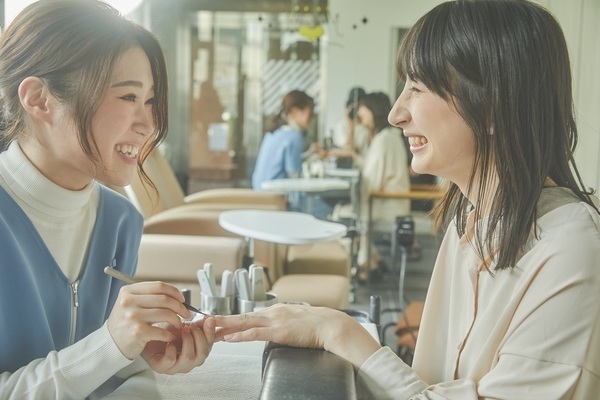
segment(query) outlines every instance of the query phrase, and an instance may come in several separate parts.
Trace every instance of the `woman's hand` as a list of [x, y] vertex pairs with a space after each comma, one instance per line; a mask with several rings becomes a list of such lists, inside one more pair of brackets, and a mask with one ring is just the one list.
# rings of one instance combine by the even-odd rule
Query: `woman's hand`
[[336, 311], [329, 309], [312, 307], [300, 305], [288, 305], [278, 304], [261, 311], [233, 316], [214, 316], [216, 326], [221, 328], [216, 332], [216, 340], [224, 340], [229, 342], [258, 341], [270, 341], [295, 347], [318, 348], [324, 348], [325, 340], [321, 327], [328, 322], [328, 315]]
[[214, 316], [216, 326], [220, 328], [216, 333], [216, 340], [224, 340], [230, 342], [259, 341], [270, 341], [281, 344], [295, 347], [316, 348], [322, 348], [343, 357], [358, 367], [381, 346], [356, 320], [344, 313], [333, 309], [322, 307], [313, 307], [301, 305], [278, 304], [264, 310], [246, 314], [227, 316]]
[[156, 341], [165, 343], [172, 342], [176, 339], [176, 335], [158, 324], [165, 323], [179, 331], [182, 327], [180, 316], [185, 318], [190, 317], [190, 313], [183, 305], [184, 297], [177, 288], [162, 282], [144, 282], [123, 286], [121, 289], [107, 322], [108, 329], [113, 339], [126, 358], [133, 359], [139, 355], [149, 342]]
[[214, 342], [215, 328], [215, 324], [213, 318], [203, 319], [196, 322], [186, 323], [179, 329], [163, 324], [162, 327], [174, 334], [176, 338], [174, 341], [167, 343], [160, 341], [152, 341], [148, 343], [142, 353], [142, 356], [153, 370], [160, 373], [168, 374], [183, 373], [188, 372], [195, 367], [202, 365], [209, 354]]

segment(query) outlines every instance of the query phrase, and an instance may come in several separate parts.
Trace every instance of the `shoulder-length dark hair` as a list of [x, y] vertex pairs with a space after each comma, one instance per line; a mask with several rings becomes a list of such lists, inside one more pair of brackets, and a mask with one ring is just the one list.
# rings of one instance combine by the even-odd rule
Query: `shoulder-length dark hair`
[[287, 123], [287, 116], [292, 108], [304, 109], [308, 107], [313, 108], [314, 106], [314, 102], [313, 98], [304, 92], [299, 90], [292, 90], [283, 97], [279, 113], [274, 116], [268, 128], [268, 132], [273, 132]]
[[[517, 0], [459, 0], [441, 4], [422, 17], [406, 35], [398, 53], [398, 68], [400, 75], [422, 83], [430, 90], [455, 105], [459, 113], [474, 132], [475, 159], [468, 187], [478, 187], [478, 204], [474, 204], [476, 221], [482, 216], [485, 193], [493, 187], [492, 174], [497, 174], [498, 185], [493, 197], [488, 229], [483, 238], [480, 232], [473, 241], [483, 261], [499, 245], [500, 252], [492, 257], [498, 270], [514, 266], [529, 235], [536, 230], [536, 206], [546, 178], [550, 178], [559, 186], [569, 188], [583, 201], [593, 206], [590, 196], [594, 191], [585, 188], [573, 158], [577, 140], [577, 131], [573, 110], [570, 63], [564, 35], [557, 21], [546, 9], [529, 1]], [[469, 202], [456, 185], [452, 183], [440, 206], [440, 222], [454, 218], [460, 235], [465, 233]]]
[[148, 181], [141, 165], [148, 155], [164, 138], [167, 132], [168, 120], [167, 100], [168, 90], [166, 65], [163, 53], [157, 40], [150, 32], [119, 15], [115, 9], [104, 3], [94, 0], [40, 0], [27, 7], [17, 16], [0, 38], [0, 132], [2, 141], [6, 145], [25, 132], [25, 113], [19, 102], [18, 87], [25, 78], [32, 76], [42, 79], [52, 94], [67, 106], [78, 129], [80, 146], [91, 161], [97, 162], [97, 145], [92, 130], [92, 120], [109, 87], [112, 72], [117, 61], [124, 52], [135, 46], [141, 47], [148, 57], [154, 81], [153, 121], [155, 130], [153, 136], [141, 150], [138, 160], [138, 169]]
[[375, 134], [387, 127], [391, 126], [388, 121], [388, 116], [391, 110], [391, 103], [389, 98], [384, 92], [374, 92], [366, 95], [363, 98], [360, 102], [360, 104], [366, 107], [373, 114], [374, 126], [374, 132]]

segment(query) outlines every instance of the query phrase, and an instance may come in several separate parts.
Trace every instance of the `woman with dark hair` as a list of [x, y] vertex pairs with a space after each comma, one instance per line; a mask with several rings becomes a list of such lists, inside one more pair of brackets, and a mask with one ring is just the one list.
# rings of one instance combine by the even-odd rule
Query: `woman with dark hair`
[[274, 116], [262, 141], [257, 158], [252, 178], [252, 187], [257, 190], [261, 190], [261, 183], [269, 180], [300, 176], [302, 169], [302, 156], [304, 144], [303, 132], [310, 126], [314, 104], [313, 99], [304, 92], [294, 89], [283, 97], [280, 112]]
[[149, 153], [162, 141], [167, 131], [167, 81], [165, 60], [157, 39], [144, 29], [123, 18], [112, 7], [95, 0], [40, 0], [25, 8], [0, 37], [0, 133], [7, 150], [0, 154], [0, 371], [0, 398], [86, 398], [114, 377], [116, 381], [149, 366], [161, 373], [185, 372], [204, 362], [213, 343], [214, 324], [183, 323], [181, 317], [191, 317], [177, 288], [160, 282], [147, 282], [125, 286], [102, 272], [107, 265], [134, 276], [144, 219], [129, 201], [97, 182], [125, 187], [138, 168], [143, 174], [142, 164]]
[[[367, 136], [368, 146], [361, 170], [361, 221], [362, 231], [357, 261], [362, 270], [372, 271], [378, 267], [378, 255], [375, 246], [371, 246], [371, 265], [367, 267], [368, 239], [368, 207], [370, 192], [406, 192], [410, 190], [410, 181], [407, 158], [407, 153], [401, 130], [390, 125], [388, 121], [388, 115], [391, 109], [391, 104], [388, 96], [380, 91], [366, 95], [362, 100], [357, 111], [359, 120], [367, 130]], [[396, 216], [405, 216], [410, 214], [410, 200], [386, 199], [377, 199], [373, 206], [372, 219], [377, 230], [392, 232]]]
[[358, 382], [376, 399], [593, 399], [600, 393], [600, 267], [600, 219], [597, 200], [581, 180], [573, 157], [578, 134], [573, 114], [570, 62], [564, 35], [556, 19], [540, 5], [526, 0], [460, 0], [441, 3], [419, 20], [408, 32], [398, 53], [398, 70], [406, 85], [388, 117], [391, 124], [403, 128], [413, 154], [412, 166], [416, 172], [441, 176], [451, 183], [439, 212], [446, 229], [425, 302], [412, 368], [402, 362], [389, 348], [383, 348], [348, 315], [329, 309], [282, 305], [244, 316], [217, 317], [218, 335], [228, 341], [269, 340], [293, 346], [322, 347], [350, 361], [358, 370]]
[[[359, 168], [362, 164], [362, 158], [365, 153], [368, 146], [367, 131], [360, 122], [357, 115], [358, 108], [366, 93], [364, 89], [360, 87], [353, 87], [349, 92], [345, 105], [345, 112], [344, 118], [337, 123], [333, 132], [332, 138], [333, 144], [336, 148], [329, 150], [328, 155], [336, 157], [339, 159], [348, 159], [350, 163]], [[345, 162], [338, 159], [337, 164], [339, 165]]]

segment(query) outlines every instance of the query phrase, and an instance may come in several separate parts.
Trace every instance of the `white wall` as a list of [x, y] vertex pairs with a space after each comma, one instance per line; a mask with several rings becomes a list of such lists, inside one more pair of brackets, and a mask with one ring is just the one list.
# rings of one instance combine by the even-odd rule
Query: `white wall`
[[539, 2], [549, 8], [555, 15], [563, 27], [568, 44], [572, 63], [575, 106], [580, 138], [576, 153], [576, 160], [584, 180], [589, 185], [595, 188], [600, 188], [600, 39], [600, 0], [572, 0], [567, 2], [563, 0], [544, 0]]
[[[362, 86], [368, 91], [380, 90], [393, 95], [397, 80], [395, 76], [395, 39], [393, 35], [397, 28], [409, 28], [422, 14], [443, 1], [429, 0], [330, 0], [330, 19], [327, 34], [322, 43], [328, 51], [325, 70], [326, 92], [325, 116], [321, 126], [326, 132], [333, 128], [336, 122], [343, 117], [343, 109], [349, 89], [354, 86]], [[580, 135], [576, 159], [585, 182], [596, 188], [600, 187], [600, 26], [600, 0], [537, 0], [552, 11], [562, 25], [570, 49], [573, 71], [575, 104]], [[367, 25], [362, 23], [363, 16], [368, 19]]]
[[[392, 97], [397, 83], [395, 70], [396, 40], [394, 35], [397, 28], [409, 28], [422, 15], [442, 1], [436, 0], [329, 0], [330, 12], [327, 34], [323, 44], [327, 59], [326, 72], [326, 114], [323, 128], [327, 132], [334, 127], [337, 121], [342, 118], [348, 93], [353, 86], [362, 86], [367, 92], [376, 91], [384, 91]], [[362, 22], [363, 18], [367, 18], [367, 24]]]

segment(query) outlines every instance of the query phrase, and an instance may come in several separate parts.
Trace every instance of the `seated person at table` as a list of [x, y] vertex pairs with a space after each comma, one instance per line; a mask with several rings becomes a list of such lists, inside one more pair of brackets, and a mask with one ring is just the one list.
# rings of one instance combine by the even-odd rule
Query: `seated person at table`
[[309, 128], [312, 117], [314, 105], [313, 99], [302, 91], [295, 90], [288, 93], [283, 97], [280, 112], [274, 116], [270, 126], [261, 143], [252, 178], [252, 187], [256, 190], [260, 190], [263, 182], [275, 179], [299, 177], [302, 171], [302, 156], [304, 144], [303, 131]]
[[[252, 177], [252, 187], [256, 190], [262, 190], [262, 183], [273, 179], [296, 178], [301, 176], [302, 170], [304, 139], [304, 131], [309, 128], [313, 114], [314, 100], [304, 92], [294, 89], [283, 97], [280, 112], [273, 119], [268, 131], [264, 136], [260, 147]], [[318, 198], [313, 203], [313, 211], [321, 216], [325, 216], [331, 211], [329, 206]], [[300, 197], [296, 194], [292, 199], [292, 208], [305, 210], [305, 204], [300, 204]]]
[[219, 336], [228, 341], [265, 340], [298, 347], [323, 348], [348, 360], [357, 370], [358, 387], [374, 399], [417, 400], [535, 399], [596, 400], [600, 391], [600, 218], [597, 199], [582, 181], [573, 157], [577, 140], [568, 49], [561, 27], [551, 13], [533, 1], [520, 0], [445, 1], [417, 21], [404, 37], [398, 56], [399, 75], [406, 83], [388, 118], [409, 136], [415, 172], [440, 176], [451, 182], [440, 209], [441, 219], [448, 224], [429, 286], [412, 366], [408, 366], [390, 349], [382, 346], [349, 315], [332, 309], [283, 304], [250, 314], [216, 317]]
[[190, 317], [178, 288], [159, 282], [146, 282], [126, 286], [102, 272], [108, 265], [134, 276], [144, 220], [129, 201], [96, 182], [96, 180], [125, 187], [147, 156], [165, 136], [167, 124], [167, 81], [165, 61], [157, 40], [149, 32], [120, 16], [117, 11], [97, 0], [39, 0], [22, 11], [0, 37], [0, 113], [1, 139], [9, 148], [0, 154], [0, 383], [0, 398], [74, 398], [81, 399], [105, 393], [135, 372], [150, 372], [148, 365], [158, 372], [170, 374], [189, 371], [205, 361], [213, 342], [214, 324], [182, 323], [180, 317]]
[[366, 93], [362, 87], [355, 87], [350, 90], [346, 104], [344, 118], [337, 123], [332, 138], [335, 148], [328, 151], [328, 156], [332, 156], [337, 158], [336, 162], [338, 166], [351, 167], [360, 168], [368, 145], [368, 131], [358, 118], [357, 110]]
[[[376, 248], [368, 243], [368, 205], [370, 192], [405, 192], [410, 190], [410, 180], [407, 159], [407, 152], [401, 130], [390, 125], [388, 121], [388, 115], [391, 109], [391, 104], [388, 96], [381, 92], [367, 94], [360, 102], [357, 113], [359, 121], [367, 130], [368, 147], [361, 171], [360, 203], [361, 235], [357, 261], [360, 269], [364, 272], [378, 268], [378, 256]], [[373, 204], [372, 219], [378, 230], [392, 232], [396, 216], [410, 215], [410, 201], [401, 199], [378, 199]], [[344, 207], [334, 214], [344, 217], [351, 211]], [[367, 267], [368, 253], [368, 246], [371, 246], [371, 265]], [[365, 279], [364, 273], [361, 273], [361, 279]]]

